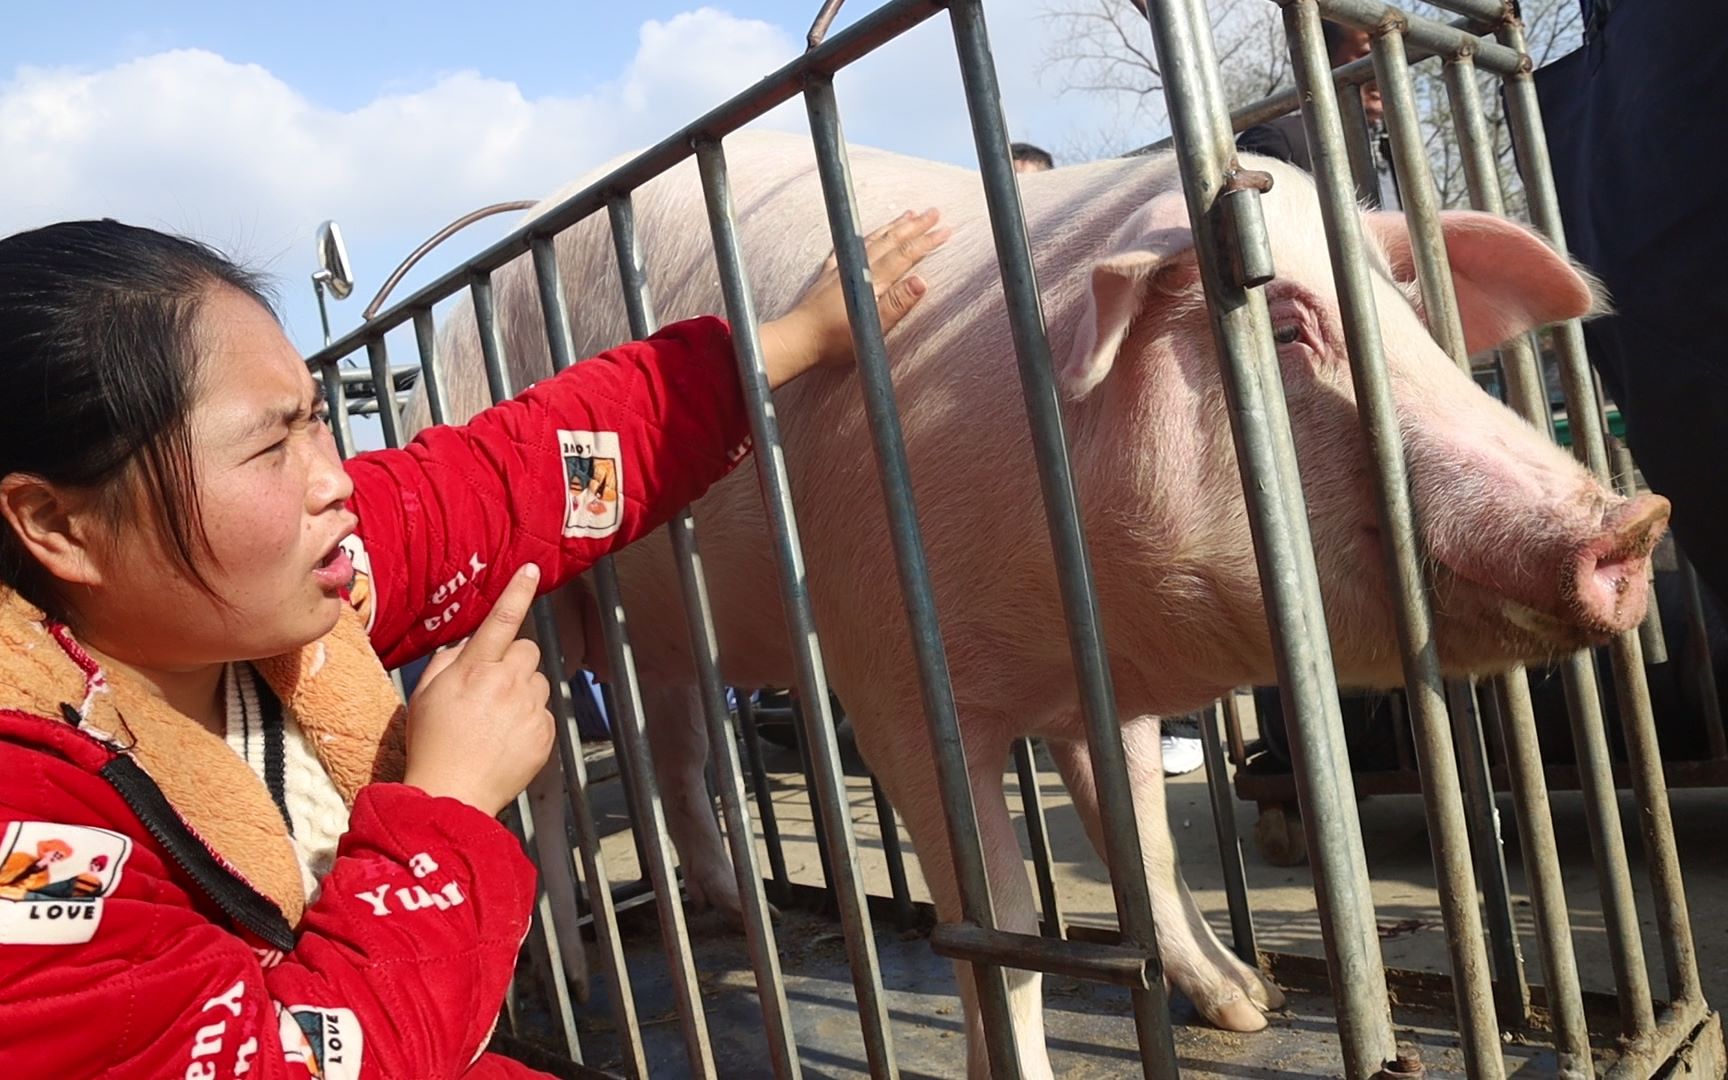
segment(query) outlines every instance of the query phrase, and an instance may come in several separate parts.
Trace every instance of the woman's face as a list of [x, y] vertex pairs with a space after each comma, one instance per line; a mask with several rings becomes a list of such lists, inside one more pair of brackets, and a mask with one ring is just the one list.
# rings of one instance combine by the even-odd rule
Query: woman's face
[[353, 490], [324, 421], [315, 381], [271, 314], [241, 291], [219, 286], [204, 299], [199, 316], [198, 343], [205, 351], [189, 417], [193, 469], [209, 553], [194, 551], [194, 558], [216, 598], [205, 592], [169, 559], [161, 543], [137, 543], [136, 536], [151, 531], [135, 513], [112, 543], [97, 546], [101, 583], [75, 599], [82, 628], [97, 648], [136, 666], [172, 670], [280, 654], [324, 636], [336, 623], [353, 570], [336, 545], [355, 528], [356, 519], [345, 506]]

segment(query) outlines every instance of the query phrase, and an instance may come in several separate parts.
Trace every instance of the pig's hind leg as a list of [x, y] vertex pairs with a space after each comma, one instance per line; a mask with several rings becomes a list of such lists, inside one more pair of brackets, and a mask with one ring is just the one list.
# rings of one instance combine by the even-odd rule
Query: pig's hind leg
[[698, 690], [693, 686], [656, 680], [655, 686], [643, 686], [644, 722], [668, 832], [677, 851], [691, 910], [698, 912], [713, 909], [724, 912], [734, 924], [742, 926], [741, 902], [734, 867], [722, 837], [706, 779], [709, 743]]
[[[960, 899], [935, 770], [934, 756], [915, 698], [884, 710], [874, 702], [850, 710], [862, 752], [910, 833], [918, 862], [942, 923], [962, 920]], [[998, 928], [1034, 936], [1039, 932], [1033, 894], [1007, 804], [1003, 783], [1008, 751], [1008, 720], [966, 716], [966, 749], [969, 778]], [[1027, 1080], [1053, 1080], [1045, 1041], [1041, 974], [1004, 968], [1021, 1074]], [[963, 1007], [968, 1047], [968, 1078], [986, 1080], [992, 1075], [970, 964], [955, 963]]]
[[[1168, 821], [1157, 718], [1142, 717], [1123, 724], [1123, 739], [1144, 863], [1157, 930], [1159, 951], [1168, 981], [1185, 994], [1211, 1023], [1228, 1030], [1248, 1032], [1262, 1029], [1267, 1023], [1262, 1011], [1282, 1006], [1283, 993], [1225, 948], [1195, 904], [1181, 876]], [[1048, 745], [1077, 811], [1101, 859], [1107, 863], [1102, 840], [1101, 813], [1087, 746], [1083, 740], [1050, 740]]]

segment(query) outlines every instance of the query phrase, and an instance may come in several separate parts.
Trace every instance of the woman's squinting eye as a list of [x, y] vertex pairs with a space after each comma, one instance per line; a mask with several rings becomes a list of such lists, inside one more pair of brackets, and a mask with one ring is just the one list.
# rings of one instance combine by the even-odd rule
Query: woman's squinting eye
[[1301, 328], [1299, 323], [1291, 322], [1274, 327], [1274, 341], [1280, 345], [1293, 345], [1299, 342], [1301, 338]]

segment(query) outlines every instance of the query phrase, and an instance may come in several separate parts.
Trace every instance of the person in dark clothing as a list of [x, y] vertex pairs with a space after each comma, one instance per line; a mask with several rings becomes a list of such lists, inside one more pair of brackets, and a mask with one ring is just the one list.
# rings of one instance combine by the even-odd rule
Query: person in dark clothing
[[[1237, 146], [1242, 151], [1270, 156], [1312, 172], [1313, 164], [1301, 113], [1293, 112], [1245, 130], [1237, 137]], [[1390, 152], [1383, 126], [1383, 99], [1376, 83], [1370, 82], [1362, 85], [1363, 110], [1369, 126], [1370, 144], [1380, 178], [1378, 204], [1389, 209], [1397, 208], [1399, 203], [1390, 163]], [[1335, 69], [1369, 55], [1372, 37], [1367, 31], [1330, 21], [1322, 21], [1322, 28], [1329, 61]]]
[[1728, 171], [1728, 112], [1717, 84], [1728, 63], [1728, 36], [1698, 31], [1720, 13], [1714, 0], [1673, 0], [1659, 5], [1645, 0], [1582, 0], [1586, 37], [1581, 48], [1534, 73], [1564, 228], [1570, 252], [1603, 281], [1612, 312], [1583, 324], [1589, 356], [1625, 421], [1627, 442], [1649, 486], [1673, 502], [1672, 533], [1715, 599], [1728, 605], [1728, 476], [1718, 446], [1728, 428], [1728, 279], [1721, 271], [1721, 253], [1728, 248], [1728, 220], [1715, 179]]

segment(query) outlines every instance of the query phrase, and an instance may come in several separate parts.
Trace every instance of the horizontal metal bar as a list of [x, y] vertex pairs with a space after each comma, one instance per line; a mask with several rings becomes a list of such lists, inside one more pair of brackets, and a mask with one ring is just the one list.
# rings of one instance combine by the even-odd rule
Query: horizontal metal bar
[[1156, 952], [1117, 944], [1085, 943], [991, 929], [967, 923], [937, 925], [929, 938], [932, 951], [946, 958], [980, 964], [1019, 969], [1122, 986], [1131, 989], [1149, 989], [1161, 977]]
[[1431, 5], [1466, 17], [1478, 28], [1486, 31], [1496, 29], [1513, 16], [1511, 5], [1503, 0], [1427, 0]]
[[1447, 57], [1465, 54], [1472, 54], [1478, 67], [1502, 75], [1512, 75], [1527, 70], [1524, 55], [1493, 40], [1480, 37], [1463, 27], [1426, 18], [1375, 0], [1315, 0], [1323, 18], [1371, 31], [1401, 27], [1408, 46], [1418, 47], [1431, 54]]
[[1693, 1001], [1664, 1011], [1651, 1035], [1627, 1047], [1612, 1067], [1604, 1073], [1604, 1080], [1643, 1080], [1656, 1075], [1668, 1065], [1680, 1050], [1702, 1033], [1700, 1029], [1710, 1017], [1702, 1001]]
[[528, 251], [534, 236], [551, 236], [605, 207], [608, 197], [634, 189], [692, 156], [697, 141], [718, 139], [750, 123], [801, 92], [807, 76], [835, 72], [945, 9], [940, 0], [892, 0], [771, 74], [583, 190], [572, 195], [541, 216], [379, 314], [370, 321], [340, 337], [309, 358], [309, 365], [346, 356], [410, 318], [416, 309], [427, 308], [465, 288], [474, 272], [495, 270]]
[[[1286, 115], [1298, 109], [1301, 103], [1301, 94], [1292, 86], [1235, 109], [1230, 115], [1232, 130], [1238, 133]], [[1376, 80], [1371, 56], [1332, 69], [1333, 82], [1336, 87], [1357, 86]], [[1447, 52], [1429, 48], [1412, 39], [1406, 42], [1406, 54], [1411, 65]], [[1169, 136], [1126, 153], [1125, 157], [1168, 151], [1173, 145], [1173, 137]], [[1473, 51], [1484, 46], [1496, 49], [1504, 49], [1488, 37], [1473, 37], [1471, 48], [1475, 59], [1480, 63], [1480, 55]], [[1465, 35], [1471, 35], [1471, 25], [1466, 19], [1444, 24], [1436, 24]], [[1518, 55], [1507, 49], [1501, 59], [1510, 63]]]

